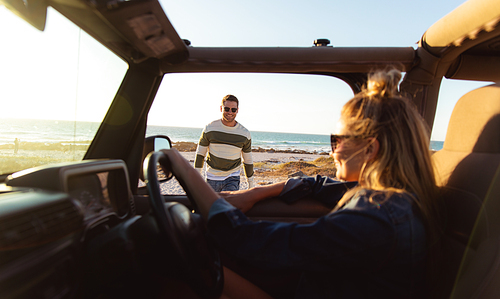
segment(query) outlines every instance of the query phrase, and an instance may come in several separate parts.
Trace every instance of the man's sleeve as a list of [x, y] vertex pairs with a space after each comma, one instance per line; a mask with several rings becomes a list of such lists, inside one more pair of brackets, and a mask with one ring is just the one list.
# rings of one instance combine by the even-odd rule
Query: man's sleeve
[[208, 151], [209, 141], [206, 137], [205, 131], [204, 129], [201, 136], [197, 147], [194, 165], [194, 166], [201, 174], [201, 170], [203, 167], [204, 159]]
[[244, 171], [245, 175], [248, 179], [252, 177], [254, 173], [253, 166], [253, 159], [251, 149], [251, 139], [248, 139], [245, 143], [242, 149], [242, 159], [244, 167]]

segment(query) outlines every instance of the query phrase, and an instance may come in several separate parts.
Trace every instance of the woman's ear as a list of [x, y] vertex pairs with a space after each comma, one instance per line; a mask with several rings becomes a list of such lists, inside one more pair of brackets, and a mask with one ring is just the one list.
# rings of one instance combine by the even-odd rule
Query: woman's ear
[[380, 145], [377, 139], [376, 138], [372, 138], [370, 141], [370, 142], [366, 149], [365, 153], [367, 160], [368, 161], [373, 160], [376, 156], [378, 153]]

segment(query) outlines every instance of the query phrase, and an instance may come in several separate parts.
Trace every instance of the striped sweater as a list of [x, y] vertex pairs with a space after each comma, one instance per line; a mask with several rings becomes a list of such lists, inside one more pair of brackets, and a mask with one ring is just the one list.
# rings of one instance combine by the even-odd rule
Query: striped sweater
[[207, 169], [207, 178], [222, 180], [230, 176], [239, 175], [240, 166], [243, 160], [245, 175], [249, 178], [253, 176], [253, 162], [251, 150], [251, 136], [249, 131], [239, 123], [232, 127], [225, 126], [220, 119], [210, 123], [204, 128], [197, 147], [195, 162], [195, 168], [199, 169], [203, 168], [204, 159], [206, 155]]

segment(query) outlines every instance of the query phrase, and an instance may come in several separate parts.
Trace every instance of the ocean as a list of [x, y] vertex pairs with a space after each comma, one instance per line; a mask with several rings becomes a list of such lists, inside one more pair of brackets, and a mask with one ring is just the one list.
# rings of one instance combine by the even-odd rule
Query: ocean
[[[99, 126], [99, 123], [93, 122], [82, 122], [41, 120], [0, 119], [0, 145], [5, 144], [13, 144], [15, 138], [19, 138], [23, 142], [52, 143], [89, 143], [93, 137]], [[251, 131], [252, 139], [252, 148], [258, 148], [281, 150], [301, 150], [320, 153], [330, 151], [330, 135], [269, 132]], [[202, 132], [202, 128], [169, 127], [170, 126], [148, 126], [146, 136], [159, 135], [168, 135], [174, 143], [180, 141], [197, 143]], [[431, 150], [437, 150], [441, 149], [443, 145], [443, 141], [431, 141]]]
[[[302, 150], [310, 152], [330, 152], [330, 139], [329, 135], [299, 134], [290, 133], [270, 132], [251, 131], [252, 141], [252, 147], [257, 148], [281, 150]], [[148, 126], [147, 136], [156, 135], [160, 134], [169, 136], [173, 142], [182, 141], [198, 143], [200, 136], [202, 132], [202, 128], [167, 127], [156, 126]]]
[[6, 144], [13, 143], [14, 138], [18, 138], [24, 142], [53, 143], [90, 142], [93, 138], [100, 124], [95, 122], [80, 122], [47, 120], [29, 119], [0, 119], [0, 144]]

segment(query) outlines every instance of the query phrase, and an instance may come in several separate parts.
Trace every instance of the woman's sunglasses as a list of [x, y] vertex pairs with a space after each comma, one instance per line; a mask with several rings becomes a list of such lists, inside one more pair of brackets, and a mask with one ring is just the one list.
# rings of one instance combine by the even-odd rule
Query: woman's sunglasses
[[231, 111], [232, 113], [236, 113], [236, 112], [238, 108], [236, 108], [224, 107], [224, 111], [227, 112]]
[[340, 144], [342, 142], [347, 139], [352, 139], [363, 138], [366, 136], [360, 135], [343, 135], [331, 134], [331, 144], [332, 152], [334, 152]]

